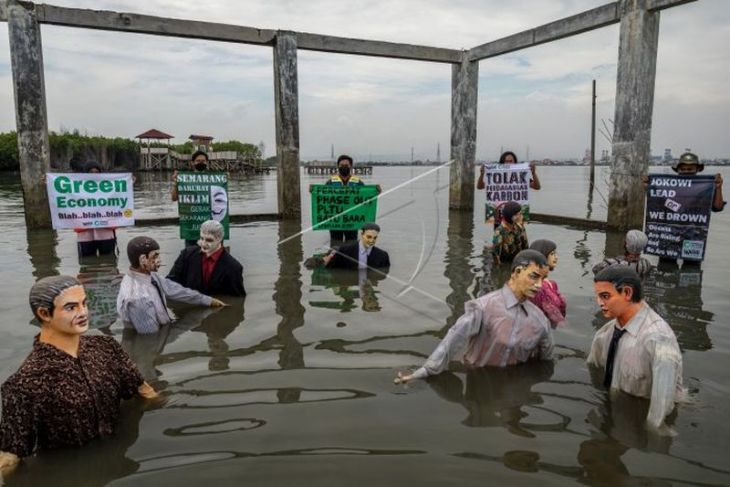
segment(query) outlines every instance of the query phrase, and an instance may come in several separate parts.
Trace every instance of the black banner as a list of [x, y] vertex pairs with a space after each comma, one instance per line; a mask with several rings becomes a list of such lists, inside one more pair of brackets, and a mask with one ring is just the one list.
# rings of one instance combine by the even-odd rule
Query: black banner
[[704, 257], [714, 191], [714, 176], [689, 176], [658, 174], [651, 174], [649, 178], [646, 206], [645, 231], [649, 239], [645, 252], [650, 254], [668, 258], [701, 261]]

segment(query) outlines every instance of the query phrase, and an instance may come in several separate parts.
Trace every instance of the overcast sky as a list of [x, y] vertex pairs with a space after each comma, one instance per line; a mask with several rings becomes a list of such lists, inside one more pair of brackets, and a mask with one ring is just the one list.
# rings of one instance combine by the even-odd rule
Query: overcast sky
[[[132, 137], [153, 127], [176, 136], [175, 142], [183, 142], [192, 133], [209, 134], [220, 140], [236, 139], [254, 143], [265, 142], [267, 157], [275, 152], [272, 48], [46, 26], [42, 31], [49, 124], [50, 131], [78, 129], [91, 135]], [[301, 159], [328, 158], [333, 143], [336, 153], [350, 153], [358, 159], [410, 159], [411, 146], [417, 158], [435, 160], [437, 144], [441, 146], [441, 160], [448, 159], [451, 67], [443, 64], [298, 51]], [[117, 11], [452, 48], [465, 49], [607, 3], [607, 0], [375, 0], [371, 1], [297, 0], [200, 1], [48, 0], [57, 5]], [[513, 150], [523, 159], [529, 146], [530, 158], [580, 158], [589, 145], [591, 79], [597, 79], [599, 126], [613, 118], [619, 28], [614, 25], [567, 39], [480, 62], [477, 159], [496, 159], [501, 148]], [[704, 157], [730, 157], [730, 63], [727, 52], [730, 41], [730, 0], [701, 0], [661, 12], [652, 142], [653, 154], [670, 147], [677, 154], [688, 146]], [[6, 23], [0, 23], [0, 131], [15, 130], [15, 120]], [[601, 134], [597, 135], [597, 153], [610, 146]]]

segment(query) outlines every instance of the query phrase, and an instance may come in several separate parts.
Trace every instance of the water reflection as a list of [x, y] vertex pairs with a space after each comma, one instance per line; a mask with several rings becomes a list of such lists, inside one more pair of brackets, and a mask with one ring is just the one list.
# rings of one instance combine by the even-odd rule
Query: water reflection
[[58, 268], [61, 263], [56, 251], [57, 241], [57, 235], [54, 230], [44, 229], [36, 229], [34, 230], [26, 229], [27, 246], [27, 250], [33, 270], [32, 273], [36, 280], [50, 276], [58, 275]]
[[[301, 304], [302, 294], [301, 265], [303, 258], [303, 253], [300, 223], [288, 220], [279, 221], [277, 254], [280, 262], [278, 277], [274, 285], [273, 299], [275, 304], [275, 311], [281, 318], [276, 329], [276, 339], [281, 347], [278, 363], [282, 369], [295, 369], [304, 367], [304, 359], [303, 348], [294, 335], [294, 331], [304, 325], [304, 317], [305, 307]], [[279, 389], [277, 394], [281, 403], [298, 402], [302, 391], [297, 388]]]
[[90, 328], [100, 330], [106, 334], [111, 334], [110, 326], [117, 320], [116, 301], [123, 276], [118, 269], [116, 255], [105, 255], [101, 256], [80, 258], [80, 268], [76, 278], [84, 285], [90, 317]]
[[473, 232], [474, 228], [473, 215], [469, 212], [450, 210], [447, 231], [447, 248], [444, 262], [445, 266], [444, 275], [448, 280], [451, 292], [445, 299], [452, 311], [451, 315], [447, 318], [445, 327], [441, 331], [441, 335], [446, 332], [464, 312], [464, 303], [471, 299], [469, 289], [475, 280], [475, 274], [469, 262], [473, 251]]
[[[554, 367], [552, 361], [532, 361], [521, 365], [503, 368], [487, 367], [469, 370], [466, 375], [466, 388], [457, 375], [449, 372], [443, 373], [429, 379], [428, 383], [441, 398], [460, 404], [468, 411], [468, 416], [461, 422], [468, 427], [485, 427], [504, 426], [512, 434], [523, 437], [533, 437], [532, 429], [545, 429], [545, 425], [530, 425], [522, 422], [529, 414], [522, 409], [526, 406], [539, 405], [543, 403], [542, 395], [532, 390], [535, 385], [549, 381], [553, 375]], [[560, 430], [564, 429], [565, 422], [560, 414], [560, 420], [554, 426]]]
[[681, 349], [686, 350], [706, 351], [712, 348], [712, 342], [707, 330], [707, 326], [714, 321], [714, 313], [703, 309], [702, 292], [702, 283], [703, 271], [699, 265], [684, 265], [680, 268], [675, 261], [660, 260], [658, 266], [647, 281], [645, 288], [646, 300], [655, 311], [665, 318], [675, 333]]
[[140, 463], [127, 456], [127, 452], [135, 443], [139, 435], [139, 426], [144, 410], [143, 400], [136, 399], [122, 402], [120, 421], [113, 437], [96, 440], [82, 448], [70, 448], [45, 451], [38, 455], [24, 459], [21, 467], [15, 470], [5, 481], [5, 487], [36, 487], [50, 485], [56, 487], [103, 486], [115, 480], [132, 474], [138, 471]]
[[310, 284], [314, 288], [318, 287], [332, 290], [333, 295], [339, 300], [310, 300], [309, 305], [315, 307], [340, 310], [342, 312], [348, 312], [357, 308], [356, 300], [360, 299], [362, 310], [367, 312], [380, 311], [381, 307], [378, 298], [379, 291], [376, 290], [378, 283], [386, 278], [388, 274], [372, 269], [355, 270], [331, 269], [320, 267], [313, 270]]

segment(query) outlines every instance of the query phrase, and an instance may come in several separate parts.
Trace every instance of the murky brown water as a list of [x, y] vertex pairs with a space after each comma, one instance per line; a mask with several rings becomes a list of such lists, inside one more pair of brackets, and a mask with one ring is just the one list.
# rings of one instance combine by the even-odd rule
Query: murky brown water
[[[708, 252], [701, 270], [661, 269], [647, 286], [648, 301], [673, 325], [683, 351], [685, 382], [693, 392], [694, 404], [680, 406], [673, 420], [674, 438], [655, 438], [642, 428], [647, 402], [626, 397], [608, 404], [603, 390], [592, 385], [584, 360], [597, 321], [590, 269], [609, 246], [609, 254], [619, 253], [620, 236], [530, 223], [528, 237], [556, 240], [561, 260], [554, 275], [568, 301], [569, 327], [555, 332], [557, 358], [553, 364], [537, 363], [501, 370], [454, 371], [404, 388], [391, 385], [395, 370], [419, 365], [463, 310], [463, 303], [479, 292], [484, 243], [491, 231], [475, 216], [448, 211], [448, 172], [429, 175], [380, 200], [381, 246], [391, 253], [391, 278], [360, 283], [348, 275], [306, 271], [302, 260], [327, 244], [326, 232], [310, 232], [277, 246], [277, 242], [308, 227], [308, 208], [300, 225], [287, 222], [238, 225], [231, 229], [230, 251], [244, 263], [247, 297], [220, 311], [176, 308], [180, 320], [160, 337], [125, 335], [112, 314], [116, 286], [127, 265], [123, 252], [119, 259], [77, 261], [74, 232], [26, 232], [18, 176], [0, 175], [0, 215], [5, 230], [0, 235], [0, 316], [0, 380], [5, 380], [25, 358], [37, 329], [31, 325], [26, 292], [37, 277], [58, 273], [80, 275], [94, 296], [95, 332], [116, 335], [154, 385], [171, 396], [164, 408], [144, 411], [137, 402], [126, 403], [119, 435], [83, 448], [43, 453], [27, 461], [5, 485], [241, 485], [481, 485], [650, 484], [729, 485], [727, 401], [730, 397], [728, 298], [730, 211], [713, 215]], [[605, 219], [605, 185], [600, 170], [598, 190], [589, 201], [586, 168], [539, 168], [544, 190], [533, 194], [534, 212]], [[236, 214], [275, 211], [275, 174], [233, 182], [232, 208]], [[138, 179], [137, 206], [143, 216], [175, 214], [166, 177], [142, 174]], [[164, 273], [182, 247], [175, 227], [150, 227], [119, 230], [121, 249], [131, 237], [146, 233], [161, 241]], [[371, 180], [390, 188], [431, 168], [377, 168]], [[303, 176], [303, 186], [315, 181]]]

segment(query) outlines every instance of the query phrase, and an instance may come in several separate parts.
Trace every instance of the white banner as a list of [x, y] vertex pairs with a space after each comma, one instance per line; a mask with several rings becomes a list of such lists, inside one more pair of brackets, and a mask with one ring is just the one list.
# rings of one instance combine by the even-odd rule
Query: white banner
[[47, 189], [53, 229], [87, 229], [117, 227], [134, 225], [134, 210], [132, 173], [47, 173]]
[[525, 220], [529, 219], [530, 167], [528, 163], [519, 163], [517, 164], [484, 164], [484, 177], [486, 200], [485, 221], [490, 222], [499, 222], [501, 207], [510, 200], [522, 204], [522, 210]]

